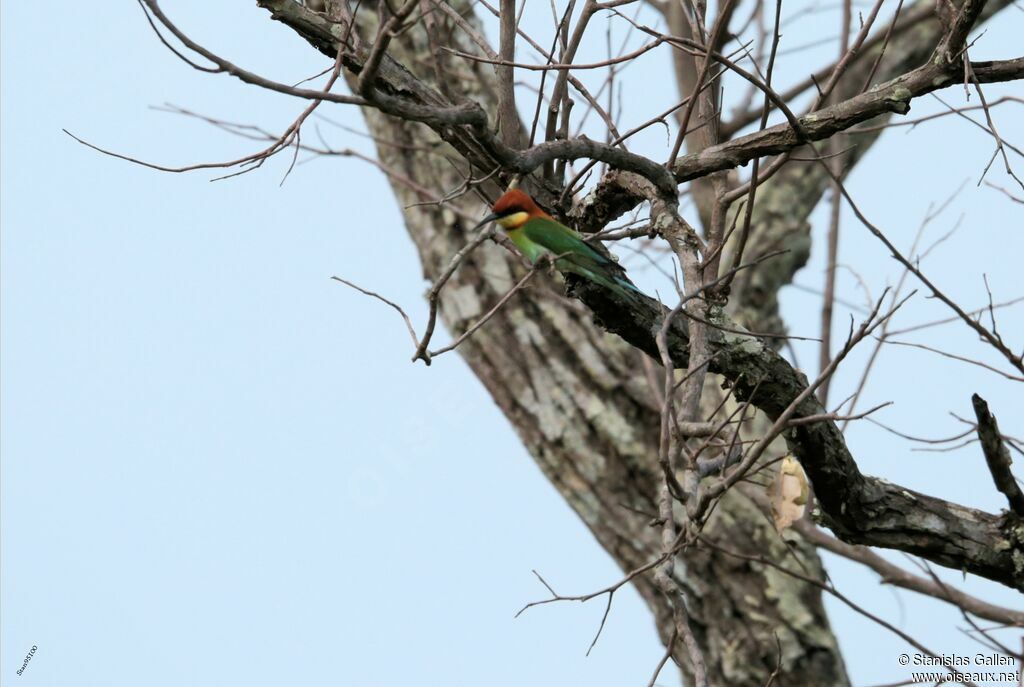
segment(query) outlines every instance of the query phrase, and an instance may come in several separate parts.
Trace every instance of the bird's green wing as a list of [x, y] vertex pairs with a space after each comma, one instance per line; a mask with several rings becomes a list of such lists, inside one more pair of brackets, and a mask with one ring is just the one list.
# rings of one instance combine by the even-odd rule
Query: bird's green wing
[[543, 218], [536, 218], [528, 221], [520, 228], [524, 236], [534, 243], [541, 246], [557, 257], [556, 264], [560, 270], [575, 273], [614, 289], [626, 288], [635, 292], [636, 288], [626, 276], [624, 268], [586, 242], [574, 231], [552, 220]]
[[535, 218], [526, 222], [521, 228], [524, 235], [530, 240], [542, 246], [555, 255], [573, 259], [578, 259], [596, 266], [603, 266], [618, 265], [582, 239], [576, 232], [553, 220], [544, 218]]

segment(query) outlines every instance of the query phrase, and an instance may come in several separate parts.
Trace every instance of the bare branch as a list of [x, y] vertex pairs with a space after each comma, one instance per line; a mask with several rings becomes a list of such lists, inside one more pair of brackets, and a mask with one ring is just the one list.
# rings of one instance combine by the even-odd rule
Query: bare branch
[[987, 402], [976, 393], [972, 397], [972, 404], [978, 421], [977, 432], [989, 470], [997, 488], [1006, 498], [1011, 508], [1017, 515], [1024, 516], [1024, 494], [1011, 471], [1012, 459], [1000, 432], [996, 419], [990, 411]]

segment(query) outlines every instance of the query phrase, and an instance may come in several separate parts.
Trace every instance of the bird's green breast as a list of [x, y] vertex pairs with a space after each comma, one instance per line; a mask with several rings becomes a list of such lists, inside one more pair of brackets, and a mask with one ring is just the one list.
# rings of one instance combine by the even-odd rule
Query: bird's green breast
[[539, 257], [548, 252], [544, 247], [531, 240], [527, 237], [523, 228], [518, 228], [507, 232], [508, 236], [520, 251], [532, 262], [536, 262]]

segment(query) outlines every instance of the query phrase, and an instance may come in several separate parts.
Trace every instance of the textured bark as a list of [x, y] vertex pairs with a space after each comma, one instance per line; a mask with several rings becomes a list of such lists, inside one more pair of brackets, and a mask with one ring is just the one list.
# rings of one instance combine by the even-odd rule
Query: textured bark
[[[790, 450], [800, 462], [814, 486], [822, 520], [837, 536], [850, 543], [892, 548], [920, 556], [944, 566], [977, 574], [1024, 591], [1024, 523], [1013, 514], [994, 515], [929, 496], [861, 473], [836, 423], [830, 419], [795, 425], [783, 433]], [[821, 415], [826, 412], [813, 394], [800, 401], [808, 380], [765, 342], [745, 332], [717, 308], [709, 316], [713, 325], [708, 334], [709, 370], [723, 375], [738, 400], [750, 402], [775, 421], [795, 403], [794, 419]], [[574, 293], [589, 307], [604, 328], [653, 356], [657, 351], [655, 335], [666, 310], [653, 300], [641, 307], [585, 280], [573, 281]], [[674, 321], [667, 338], [670, 352], [676, 367], [686, 367], [689, 351], [687, 326]]]

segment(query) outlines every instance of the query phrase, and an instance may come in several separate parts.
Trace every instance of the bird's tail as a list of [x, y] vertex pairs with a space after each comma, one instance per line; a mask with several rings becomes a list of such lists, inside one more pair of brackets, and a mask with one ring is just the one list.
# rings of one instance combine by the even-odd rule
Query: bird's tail
[[556, 262], [556, 266], [564, 272], [573, 273], [613, 291], [632, 302], [639, 304], [644, 302], [647, 297], [625, 274], [625, 270], [615, 263], [611, 263], [607, 265], [595, 264], [580, 264], [581, 261], [564, 260]]
[[588, 274], [584, 275], [592, 281], [612, 290], [629, 300], [635, 303], [641, 303], [647, 296], [624, 275], [613, 275], [591, 272]]

